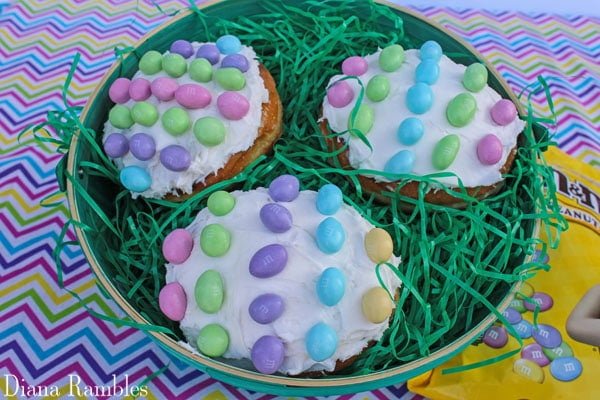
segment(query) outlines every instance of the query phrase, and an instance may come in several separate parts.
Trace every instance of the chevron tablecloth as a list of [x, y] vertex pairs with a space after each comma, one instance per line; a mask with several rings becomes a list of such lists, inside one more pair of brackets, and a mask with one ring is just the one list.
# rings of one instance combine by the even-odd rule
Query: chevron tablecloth
[[[19, 132], [28, 125], [41, 122], [48, 111], [62, 109], [61, 89], [75, 53], [82, 54], [69, 94], [69, 102], [82, 106], [114, 59], [113, 47], [131, 45], [145, 33], [167, 19], [150, 1], [118, 0], [90, 1], [46, 1], [4, 2], [0, 0], [0, 397], [12, 397], [17, 379], [21, 386], [56, 386], [63, 393], [68, 393], [69, 375], [79, 375], [82, 385], [110, 385], [115, 374], [118, 383], [124, 384], [126, 374], [130, 385], [138, 384], [154, 372], [166, 366], [165, 372], [147, 383], [148, 398], [269, 399], [274, 397], [237, 389], [221, 383], [167, 355], [143, 333], [127, 327], [118, 327], [90, 316], [71, 295], [58, 287], [55, 267], [51, 254], [67, 213], [66, 202], [54, 209], [41, 207], [40, 200], [57, 189], [54, 168], [59, 159], [53, 148], [37, 145], [30, 134], [18, 139]], [[540, 75], [545, 77], [550, 86], [557, 113], [556, 142], [569, 154], [595, 166], [600, 166], [600, 19], [583, 16], [566, 16], [436, 8], [416, 8], [418, 12], [442, 24], [470, 42], [494, 64], [517, 94]], [[66, 286], [80, 295], [89, 307], [110, 315], [123, 316], [117, 305], [103, 297], [96, 286], [93, 274], [79, 248], [71, 247], [62, 254]], [[421, 398], [408, 392], [404, 384], [340, 398], [347, 399]], [[182, 1], [160, 1], [160, 7], [168, 13], [187, 5]], [[536, 111], [549, 116], [544, 96], [534, 96]], [[67, 236], [74, 240], [73, 231]]]

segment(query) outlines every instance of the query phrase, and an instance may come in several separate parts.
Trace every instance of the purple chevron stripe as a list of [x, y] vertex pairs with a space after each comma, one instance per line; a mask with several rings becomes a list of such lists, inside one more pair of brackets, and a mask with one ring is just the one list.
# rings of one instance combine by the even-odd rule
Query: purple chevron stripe
[[32, 154], [37, 160], [35, 161], [41, 161], [40, 164], [48, 164], [52, 165], [55, 161], [61, 158], [61, 154], [47, 154], [43, 152], [38, 148], [32, 145], [28, 145], [17, 149], [10, 155], [0, 156], [0, 160], [9, 158], [13, 158], [20, 155], [28, 155]]
[[[40, 257], [32, 260], [20, 268], [16, 268], [9, 273], [0, 275], [0, 283], [5, 283], [10, 282], [11, 279], [18, 279], [19, 276], [27, 272], [38, 272], [37, 266], [42, 267], [44, 273], [48, 275], [53, 281], [57, 281], [55, 265], [49, 263], [43, 258]], [[83, 271], [70, 277], [69, 271], [75, 271], [82, 266], [88, 266], [86, 261], [81, 255], [81, 259], [73, 263], [70, 270], [66, 268], [63, 269], [63, 274], [69, 276], [63, 280], [66, 287], [78, 281], [92, 276], [92, 271], [89, 269], [83, 269]], [[0, 265], [7, 270], [10, 265], [5, 264], [0, 254]], [[50, 254], [47, 256], [50, 258]]]
[[[10, 260], [0, 253], [0, 266], [5, 270], [11, 269], [18, 265], [37, 253], [45, 253], [51, 258], [53, 247], [47, 244], [42, 244], [27, 251]], [[63, 272], [66, 274], [76, 270], [80, 267], [85, 265], [85, 260], [82, 260], [71, 265], [63, 265]], [[54, 267], [44, 262], [43, 265], [50, 276], [56, 279], [56, 271]], [[0, 279], [4, 279], [9, 275], [2, 275]], [[41, 259], [34, 259], [34, 261], [41, 261]]]
[[29, 170], [23, 165], [19, 164], [15, 164], [7, 168], [2, 171], [4, 177], [7, 177], [14, 172], [15, 173], [21, 173], [33, 187], [37, 188], [41, 188], [45, 186], [52, 185], [52, 187], [56, 187], [56, 181], [52, 179], [47, 181], [41, 182], [37, 182], [37, 180], [31, 175]]

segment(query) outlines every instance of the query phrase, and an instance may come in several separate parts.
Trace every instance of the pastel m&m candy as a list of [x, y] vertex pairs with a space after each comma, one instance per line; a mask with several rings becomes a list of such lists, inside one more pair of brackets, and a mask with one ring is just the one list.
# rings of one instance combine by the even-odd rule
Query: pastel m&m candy
[[448, 103], [446, 110], [446, 116], [449, 123], [455, 127], [463, 127], [469, 124], [474, 118], [477, 108], [477, 103], [475, 98], [471, 93], [465, 92], [457, 95]]
[[162, 67], [162, 55], [158, 51], [152, 50], [145, 53], [142, 57], [139, 62], [139, 68], [144, 74], [151, 75], [155, 74], [161, 71]]
[[368, 321], [376, 324], [384, 322], [391, 316], [394, 305], [389, 295], [386, 290], [380, 287], [373, 287], [366, 292], [362, 297], [361, 306], [363, 314]]
[[430, 59], [437, 61], [441, 58], [442, 54], [442, 49], [440, 45], [436, 41], [431, 40], [424, 42], [419, 51], [419, 56], [421, 60]]
[[283, 202], [290, 202], [294, 200], [298, 197], [299, 193], [299, 186], [300, 186], [298, 178], [292, 175], [285, 174], [278, 177], [273, 180], [269, 186], [268, 190], [269, 194], [274, 201]]
[[192, 61], [189, 67], [189, 71], [188, 72], [191, 79], [198, 82], [209, 82], [212, 78], [213, 73], [211, 64], [207, 59], [203, 58], [199, 58]]
[[423, 114], [427, 112], [432, 107], [434, 96], [430, 86], [422, 82], [418, 82], [408, 89], [406, 96], [406, 105], [409, 111], [415, 114]]
[[382, 70], [388, 72], [393, 72], [400, 68], [400, 67], [404, 61], [404, 51], [403, 47], [397, 44], [394, 44], [383, 49], [379, 56], [379, 65]]
[[209, 269], [202, 273], [198, 278], [195, 285], [194, 293], [196, 302], [199, 308], [206, 313], [211, 314], [218, 312], [222, 305], [224, 300], [224, 290], [223, 281], [220, 273], [212, 269]]
[[248, 72], [249, 66], [248, 59], [242, 54], [229, 54], [222, 59], [221, 66], [223, 68], [235, 68], [242, 72]]
[[439, 170], [443, 170], [449, 167], [453, 162], [457, 154], [460, 147], [460, 140], [457, 134], [451, 134], [445, 136], [441, 139], [438, 142], [435, 146], [432, 155], [432, 163], [435, 168]]
[[487, 68], [481, 63], [473, 63], [467, 67], [463, 76], [462, 82], [464, 87], [468, 90], [472, 92], [478, 92], [482, 90], [485, 86], [487, 84], [488, 74]]
[[531, 337], [533, 332], [533, 325], [527, 321], [523, 319], [522, 320], [518, 322], [519, 323], [513, 325], [513, 327], [516, 331], [518, 336], [523, 339], [527, 339]]
[[227, 350], [229, 346], [229, 336], [226, 330], [221, 325], [215, 324], [209, 324], [202, 328], [199, 332], [196, 344], [200, 352], [205, 355], [211, 357], [218, 357], [223, 355]]
[[185, 133], [190, 127], [190, 120], [187, 112], [179, 107], [171, 107], [162, 114], [161, 119], [162, 125], [168, 133], [174, 136], [179, 136]]
[[269, 335], [265, 335], [258, 339], [253, 346], [251, 352], [251, 359], [254, 366], [258, 371], [264, 374], [273, 374], [280, 368], [283, 362], [285, 353], [285, 349], [282, 341], [275, 336]]
[[558, 347], [562, 342], [562, 337], [559, 331], [555, 328], [549, 325], [543, 324], [538, 324], [538, 326], [533, 328], [533, 337], [536, 342], [542, 346], [546, 348], [551, 348]]
[[193, 248], [193, 239], [190, 233], [184, 229], [176, 229], [168, 234], [163, 242], [162, 249], [163, 255], [168, 262], [175, 264], [183, 264], [189, 257]]
[[544, 353], [550, 361], [552, 361], [558, 358], [567, 357], [573, 357], [573, 351], [567, 342], [563, 341], [558, 347], [552, 348], [544, 348], [542, 349]]
[[508, 307], [502, 314], [509, 324], [513, 325], [516, 324], [522, 320], [522, 317], [520, 313], [516, 310], [512, 308]]
[[235, 36], [231, 35], [224, 35], [217, 39], [216, 44], [217, 47], [221, 53], [227, 55], [237, 53], [241, 50], [241, 43], [239, 39]]
[[541, 292], [535, 292], [531, 297], [533, 302], [527, 301], [529, 300], [524, 300], [524, 307], [530, 311], [534, 311], [537, 305], [540, 311], [546, 311], [553, 306], [553, 301], [552, 297], [545, 293]]
[[317, 295], [322, 304], [328, 306], [334, 306], [341, 300], [344, 294], [346, 285], [346, 279], [343, 273], [340, 269], [334, 267], [330, 267], [324, 270], [317, 281], [316, 288]]
[[198, 109], [203, 108], [210, 104], [212, 98], [211, 94], [207, 89], [200, 85], [194, 84], [183, 84], [177, 88], [174, 94], [176, 101], [182, 106], [188, 109]]
[[333, 356], [337, 348], [338, 342], [338, 338], [335, 330], [328, 325], [322, 322], [320, 322], [313, 326], [306, 335], [305, 340], [305, 344], [308, 355], [316, 362], [323, 361]]
[[249, 264], [249, 268], [250, 274], [258, 278], [269, 278], [281, 272], [285, 267], [288, 260], [288, 256], [286, 248], [279, 244], [273, 244], [262, 247], [252, 257]]
[[181, 55], [182, 57], [187, 59], [188, 58], [192, 56], [194, 51], [192, 45], [189, 41], [185, 40], [177, 40], [172, 43], [172, 44], [170, 48], [170, 52], [173, 53]]
[[411, 172], [413, 168], [415, 161], [415, 156], [413, 151], [409, 150], [401, 150], [389, 159], [386, 163], [384, 167], [384, 171], [389, 173], [398, 174], [406, 174]]
[[183, 288], [178, 282], [171, 282], [163, 287], [159, 293], [159, 307], [165, 316], [174, 321], [181, 321], [184, 317], [187, 304], [187, 298]]
[[150, 159], [155, 155], [156, 151], [156, 146], [153, 137], [147, 134], [143, 133], [135, 133], [130, 139], [130, 145], [129, 143], [130, 150], [133, 156], [142, 161], [146, 161]]
[[144, 126], [149, 127], [153, 125], [157, 122], [158, 118], [158, 111], [154, 105], [146, 101], [142, 101], [135, 104], [134, 105], [131, 110], [131, 116], [134, 121], [139, 124]]
[[422, 82], [431, 85], [435, 84], [438, 80], [440, 71], [439, 66], [436, 60], [430, 59], [424, 59], [417, 67], [415, 71], [415, 82]]
[[530, 360], [524, 359], [517, 359], [513, 365], [513, 370], [516, 374], [533, 381], [538, 383], [542, 383], [545, 377], [543, 369], [539, 365], [534, 362]]
[[493, 165], [500, 161], [502, 157], [503, 152], [503, 148], [502, 144], [500, 140], [496, 135], [492, 134], [488, 134], [479, 141], [477, 145], [477, 155], [480, 162], [484, 165]]
[[343, 199], [343, 195], [339, 187], [333, 184], [326, 184], [320, 188], [317, 195], [316, 204], [317, 209], [321, 214], [326, 215], [332, 215], [336, 213], [342, 205]]
[[380, 228], [373, 228], [365, 235], [364, 244], [367, 255], [372, 262], [379, 263], [387, 262], [391, 257], [393, 253], [393, 242], [391, 237], [388, 232]]
[[343, 227], [339, 221], [332, 217], [326, 217], [318, 226], [316, 232], [316, 241], [317, 245], [322, 252], [328, 254], [333, 254], [339, 251], [342, 247], [346, 239], [346, 235]]
[[342, 64], [342, 71], [344, 75], [353, 76], [360, 76], [367, 72], [368, 67], [368, 63], [363, 57], [357, 56], [352, 56], [345, 59]]
[[231, 67], [226, 68], [220, 68], [214, 72], [214, 77], [216, 81], [223, 89], [233, 91], [239, 91], [245, 87], [246, 83], [243, 73], [239, 69]]
[[188, 169], [191, 163], [191, 156], [188, 150], [182, 146], [178, 145], [170, 145], [160, 150], [160, 161], [163, 166], [167, 169], [171, 171], [179, 172], [184, 171]]
[[224, 141], [226, 133], [225, 127], [223, 123], [220, 119], [211, 116], [207, 116], [197, 120], [194, 124], [193, 131], [196, 138], [199, 142], [208, 147], [212, 147], [220, 144]]
[[250, 105], [246, 97], [239, 93], [230, 91], [226, 91], [220, 95], [217, 99], [217, 106], [220, 113], [222, 115], [227, 119], [232, 120], [239, 120], [243, 118], [249, 112]]
[[347, 81], [338, 81], [329, 88], [327, 92], [327, 100], [333, 107], [338, 108], [342, 108], [346, 106], [351, 103], [354, 98], [354, 93], [352, 88]]
[[504, 126], [509, 124], [515, 120], [517, 116], [517, 111], [515, 105], [509, 100], [505, 99], [501, 99], [491, 108], [490, 113], [492, 120], [499, 125]]
[[525, 346], [521, 351], [521, 357], [534, 362], [540, 366], [543, 367], [549, 364], [550, 360], [546, 356], [543, 351], [542, 347], [538, 343], [533, 343]]
[[151, 84], [151, 91], [153, 95], [161, 101], [169, 101], [173, 99], [176, 91], [178, 87], [178, 83], [175, 79], [168, 77], [161, 77], [154, 80]]
[[573, 357], [565, 357], [561, 358], [558, 358], [552, 361], [550, 365], [550, 369], [551, 375], [555, 378], [560, 381], [567, 382], [571, 381], [579, 377], [582, 373], [583, 369], [582, 365], [580, 361]]
[[231, 234], [226, 228], [219, 224], [209, 224], [204, 227], [200, 235], [200, 247], [205, 254], [210, 257], [220, 257], [227, 253], [230, 247], [231, 241]]
[[260, 324], [268, 324], [274, 321], [280, 317], [284, 311], [285, 305], [283, 298], [277, 294], [267, 293], [268, 294], [263, 294], [255, 298], [251, 303], [249, 307], [249, 314], [253, 320]]
[[181, 55], [172, 53], [165, 55], [162, 59], [162, 69], [170, 76], [176, 78], [183, 76], [187, 70], [187, 64], [185, 60]]
[[505, 328], [501, 326], [492, 326], [486, 330], [483, 337], [483, 342], [489, 346], [493, 348], [502, 348], [507, 344], [508, 340], [508, 336]]
[[403, 120], [400, 125], [397, 132], [397, 137], [399, 142], [404, 145], [408, 146], [412, 145], [416, 143], [420, 140], [424, 133], [424, 125], [421, 119], [414, 117], [410, 117]]
[[109, 89], [109, 98], [114, 102], [118, 104], [122, 104], [127, 102], [130, 98], [129, 92], [130, 80], [126, 78], [121, 77], [116, 79], [112, 84]]
[[131, 127], [134, 123], [129, 108], [120, 104], [116, 104], [109, 112], [109, 122], [115, 127], [121, 129], [127, 129]]
[[384, 100], [388, 96], [390, 89], [390, 82], [387, 76], [383, 75], [375, 75], [368, 82], [366, 90], [366, 94], [368, 99], [374, 102], [379, 102]]
[[123, 134], [117, 133], [111, 133], [106, 139], [104, 143], [104, 149], [107, 155], [112, 158], [118, 158], [124, 156], [129, 150], [129, 146], [127, 138]]
[[147, 79], [143, 78], [137, 78], [132, 80], [129, 86], [129, 94], [130, 98], [136, 101], [143, 101], [149, 98], [151, 94], [151, 84]]
[[360, 131], [364, 135], [368, 134], [372, 127], [374, 123], [374, 119], [375, 117], [373, 108], [369, 105], [363, 102], [360, 106], [356, 114], [354, 120], [351, 112], [348, 118], [348, 128], [353, 135], [356, 135], [356, 131]]
[[283, 233], [290, 229], [292, 225], [292, 215], [286, 207], [276, 203], [269, 203], [261, 208], [259, 215], [262, 222], [266, 228], [275, 233]]
[[211, 194], [208, 199], [207, 203], [207, 207], [212, 214], [216, 216], [222, 216], [226, 215], [234, 209], [236, 201], [234, 197], [228, 192], [224, 191], [218, 191]]
[[196, 57], [208, 60], [212, 65], [217, 64], [220, 59], [220, 54], [219, 50], [216, 45], [212, 44], [203, 44], [197, 49]]
[[119, 176], [120, 180], [124, 187], [132, 192], [140, 193], [145, 191], [151, 187], [152, 181], [151, 177], [146, 170], [138, 166], [131, 165], [125, 167], [120, 171]]

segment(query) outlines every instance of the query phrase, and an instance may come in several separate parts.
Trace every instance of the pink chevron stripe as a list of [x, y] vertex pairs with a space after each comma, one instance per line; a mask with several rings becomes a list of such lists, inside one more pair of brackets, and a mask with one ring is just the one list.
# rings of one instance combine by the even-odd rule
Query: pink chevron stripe
[[599, 144], [585, 140], [581, 140], [581, 141], [571, 147], [569, 147], [569, 151], [572, 152], [577, 152], [583, 149], [584, 149], [588, 148], [593, 150], [597, 153], [600, 154], [600, 144]]
[[63, 157], [63, 154], [58, 154], [52, 153], [48, 154], [41, 151], [38, 147], [33, 145], [24, 146], [15, 150], [15, 151], [8, 155], [0, 156], [0, 159], [11, 159], [21, 155], [32, 155], [44, 164], [52, 165], [55, 161]]
[[[43, 254], [45, 255], [28, 260], [25, 265], [19, 268], [14, 268], [10, 270], [11, 271], [0, 276], [0, 282], [3, 283], [7, 282], [13, 279], [19, 279], [20, 275], [37, 269], [38, 265], [46, 273], [51, 280], [55, 282], [57, 281], [56, 268], [54, 262], [51, 258], [50, 254]], [[78, 276], [65, 278], [64, 282], [65, 286], [72, 284], [79, 280], [84, 278], [85, 276], [76, 275]], [[92, 273], [91, 269], [86, 269], [89, 275], [93, 274]], [[50, 262], [45, 259], [44, 256], [50, 258]]]
[[[49, 340], [56, 336], [64, 335], [65, 327], [72, 327], [85, 321], [90, 323], [96, 326], [110, 342], [110, 344], [114, 346], [138, 333], [137, 329], [126, 327], [117, 329], [121, 332], [116, 332], [116, 327], [113, 323], [108, 323], [92, 316], [83, 308], [76, 314], [71, 316], [67, 319], [61, 319], [59, 324], [41, 320], [36, 313], [36, 310], [26, 303], [24, 303], [0, 315], [0, 322], [9, 321], [11, 317], [27, 316], [27, 320], [32, 324], [45, 340]], [[107, 351], [111, 348], [107, 346]]]
[[[532, 82], [536, 81], [537, 77], [540, 75], [547, 77], [548, 76], [561, 76], [560, 72], [555, 69], [549, 67], [545, 65], [541, 68], [526, 74], [518, 70], [513, 66], [508, 66], [504, 64], [495, 65], [496, 69], [501, 72], [504, 71], [512, 72], [519, 75], [524, 79]], [[582, 70], [588, 73], [590, 72], [586, 68], [582, 68]]]
[[[458, 31], [459, 29], [463, 36], [471, 38], [481, 34], [494, 33], [502, 36], [500, 39], [508, 44], [514, 39], [517, 39], [525, 37], [534, 37], [551, 45], [559, 39], [571, 42], [575, 42], [576, 36], [569, 35], [569, 32], [559, 32], [552, 36], [544, 36], [544, 34], [524, 27], [520, 30], [518, 30], [508, 35], [502, 31], [499, 27], [489, 26], [482, 27], [475, 29], [465, 29], [465, 27], [455, 26], [453, 27]], [[600, 41], [600, 37], [593, 36], [586, 41], [576, 40], [576, 42], [582, 45], [590, 46]]]
[[41, 230], [46, 230], [43, 228], [51, 228], [54, 224], [60, 230], [64, 225], [64, 220], [57, 216], [46, 219], [39, 223], [35, 225], [27, 225], [27, 227], [19, 230], [19, 225], [13, 223], [13, 221], [7, 218], [4, 213], [0, 213], [0, 222], [4, 223], [4, 229], [9, 231], [13, 239], [17, 239], [31, 234]]
[[[531, 55], [537, 55], [542, 54], [548, 56], [548, 57], [561, 62], [573, 58], [578, 59], [583, 58], [590, 61], [593, 61], [592, 57], [588, 55], [574, 51], [569, 48], [563, 48], [560, 52], [556, 53], [528, 43], [527, 48], [520, 50], [512, 50], [511, 58], [519, 59], [527, 57]], [[505, 47], [494, 44], [478, 47], [478, 50], [484, 53], [495, 51], [500, 53], [505, 52]], [[559, 57], [558, 55], [562, 53]]]

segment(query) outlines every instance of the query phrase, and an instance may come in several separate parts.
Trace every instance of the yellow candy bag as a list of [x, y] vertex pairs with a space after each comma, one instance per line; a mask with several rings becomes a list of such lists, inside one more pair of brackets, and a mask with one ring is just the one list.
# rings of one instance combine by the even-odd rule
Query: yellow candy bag
[[[447, 369], [473, 364], [499, 356], [519, 347], [518, 341], [509, 334], [507, 343], [500, 348], [492, 348], [488, 343], [498, 346], [503, 340], [502, 327], [497, 324], [477, 342], [462, 353], [439, 367], [409, 381], [408, 386], [411, 391], [433, 399], [531, 399], [600, 399], [600, 294], [600, 205], [600, 171], [567, 155], [556, 148], [550, 148], [545, 154], [548, 164], [555, 169], [555, 179], [562, 215], [569, 220], [569, 229], [561, 235], [560, 244], [557, 249], [548, 249], [548, 263], [551, 267], [549, 272], [539, 272], [520, 290], [538, 304], [537, 329], [527, 330], [533, 328], [535, 304], [517, 298], [511, 305], [511, 311], [504, 313], [523, 338], [523, 348], [516, 355], [487, 366], [454, 373], [443, 373]], [[582, 311], [589, 318], [582, 322]]]

